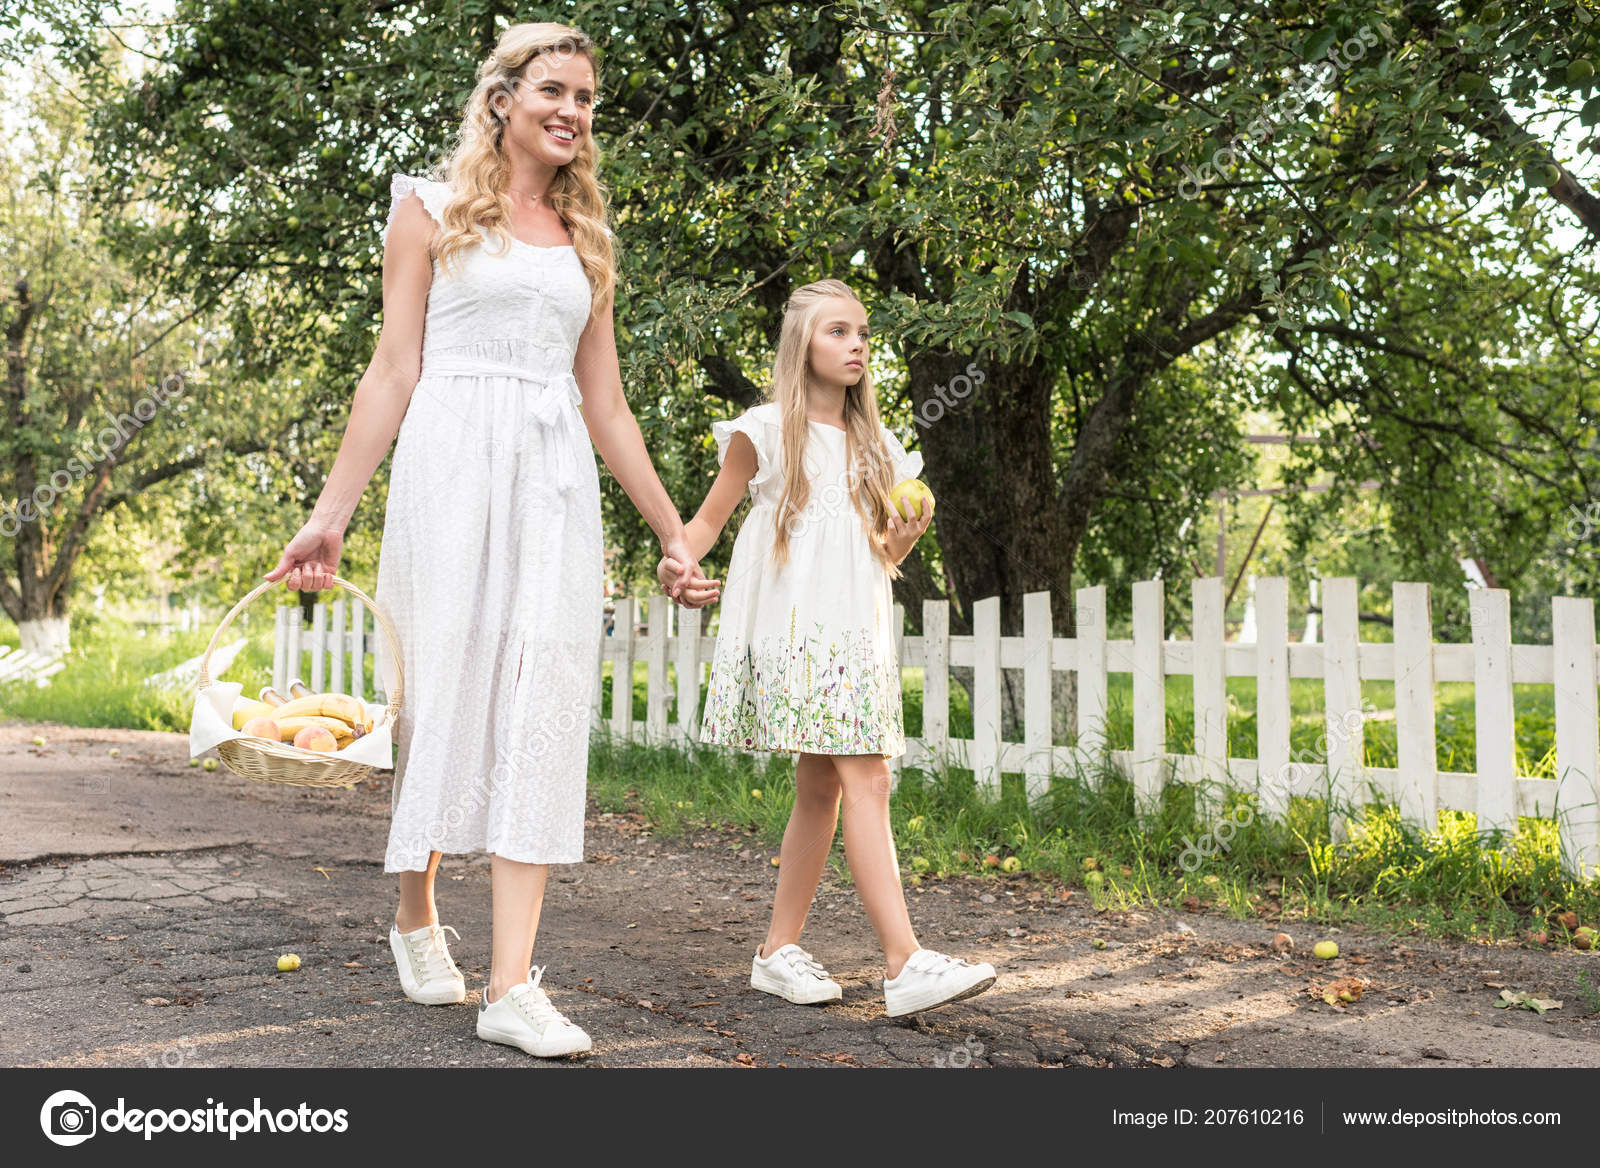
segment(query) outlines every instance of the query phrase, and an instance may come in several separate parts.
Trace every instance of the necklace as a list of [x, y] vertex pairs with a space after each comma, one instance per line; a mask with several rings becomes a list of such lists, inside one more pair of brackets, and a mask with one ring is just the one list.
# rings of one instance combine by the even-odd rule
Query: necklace
[[545, 196], [543, 194], [535, 195], [528, 195], [523, 192], [513, 190], [508, 188], [512, 193], [521, 195], [531, 201], [529, 202], [536, 202]]

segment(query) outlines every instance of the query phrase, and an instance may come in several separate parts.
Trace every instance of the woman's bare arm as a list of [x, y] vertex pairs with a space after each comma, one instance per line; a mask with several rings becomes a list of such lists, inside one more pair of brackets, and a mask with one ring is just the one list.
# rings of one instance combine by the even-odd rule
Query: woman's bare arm
[[700, 574], [697, 556], [690, 551], [681, 517], [664, 488], [649, 457], [640, 429], [624, 397], [615, 342], [612, 302], [608, 301], [590, 320], [581, 337], [575, 357], [574, 370], [582, 398], [584, 423], [600, 456], [659, 540], [663, 552], [680, 562], [684, 568], [676, 586], [679, 590]]
[[419, 378], [426, 307], [432, 279], [431, 239], [435, 228], [419, 197], [403, 197], [387, 233], [383, 262], [383, 322], [376, 350], [356, 389], [347, 425], [332, 469], [307, 522], [287, 544], [276, 567], [266, 574], [267, 580], [283, 580], [291, 591], [318, 591], [331, 587], [341, 552], [344, 531], [372, 475], [394, 441]]
[[358, 384], [338, 456], [312, 516], [343, 531], [372, 476], [395, 439], [420, 375], [424, 323], [432, 276], [432, 263], [429, 245], [434, 229], [432, 220], [416, 194], [401, 200], [386, 242], [383, 263], [383, 323], [374, 355]]

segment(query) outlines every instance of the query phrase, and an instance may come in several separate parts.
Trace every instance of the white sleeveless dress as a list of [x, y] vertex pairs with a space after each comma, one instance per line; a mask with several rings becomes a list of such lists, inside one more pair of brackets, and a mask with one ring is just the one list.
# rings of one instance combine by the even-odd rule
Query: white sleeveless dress
[[[723, 463], [734, 432], [745, 432], [757, 452], [757, 470], [748, 487], [752, 502], [736, 537], [722, 591], [716, 642], [701, 725], [701, 742], [752, 751], [898, 757], [905, 752], [900, 669], [894, 641], [892, 588], [887, 569], [876, 559], [849, 491], [851, 481], [844, 430], [824, 423], [810, 422], [803, 456], [811, 497], [790, 533], [787, 564], [780, 568], [774, 563], [775, 517], [784, 487], [784, 456], [778, 404], [766, 401], [734, 419], [711, 424], [719, 463]], [[891, 430], [879, 424], [896, 483], [921, 475], [921, 452], [908, 452]]]
[[[421, 372], [394, 446], [375, 599], [394, 622], [405, 674], [385, 872], [426, 870], [431, 853], [488, 852], [529, 863], [581, 863], [591, 705], [597, 673], [603, 597], [602, 535], [598, 471], [582, 416], [573, 358], [592, 303], [589, 285], [574, 248], [499, 241], [482, 228], [483, 241], [452, 257], [452, 275], [435, 258], [425, 320]], [[402, 199], [413, 190], [437, 222], [450, 195], [447, 185], [397, 173], [391, 183], [390, 226]]]

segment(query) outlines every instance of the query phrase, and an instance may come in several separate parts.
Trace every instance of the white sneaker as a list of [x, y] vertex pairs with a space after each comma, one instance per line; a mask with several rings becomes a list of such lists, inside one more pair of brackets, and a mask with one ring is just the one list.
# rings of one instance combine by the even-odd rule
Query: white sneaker
[[797, 1004], [815, 1004], [842, 999], [842, 989], [807, 951], [793, 943], [783, 946], [770, 956], [763, 959], [758, 950], [752, 961], [751, 984], [753, 988], [777, 995]]
[[920, 947], [908, 959], [897, 977], [883, 981], [887, 1015], [892, 1017], [910, 1014], [973, 996], [989, 988], [996, 981], [996, 972], [990, 963], [973, 963]]
[[530, 1054], [542, 1057], [552, 1057], [584, 1052], [592, 1049], [589, 1035], [557, 1011], [539, 984], [542, 979], [543, 967], [530, 967], [531, 979], [514, 986], [492, 1004], [487, 1003], [487, 986], [480, 1004], [475, 1031], [480, 1038], [515, 1046]]
[[402, 986], [409, 999], [422, 1004], [455, 1004], [465, 1001], [464, 979], [449, 954], [444, 935], [446, 928], [460, 939], [454, 928], [435, 923], [402, 935], [392, 923], [389, 939]]

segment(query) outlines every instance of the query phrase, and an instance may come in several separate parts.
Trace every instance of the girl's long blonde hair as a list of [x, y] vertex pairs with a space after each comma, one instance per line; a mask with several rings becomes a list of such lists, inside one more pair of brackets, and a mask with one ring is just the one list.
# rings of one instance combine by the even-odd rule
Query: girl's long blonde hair
[[[488, 57], [479, 65], [477, 83], [468, 99], [456, 143], [448, 158], [432, 168], [429, 178], [451, 184], [453, 189], [442, 215], [444, 226], [436, 254], [447, 271], [452, 255], [482, 240], [474, 226], [481, 223], [499, 236], [503, 248], [510, 248], [513, 205], [506, 191], [511, 166], [503, 145], [504, 126], [490, 102], [499, 93], [515, 101], [519, 86], [536, 82], [543, 68], [541, 54], [567, 58], [580, 53], [588, 58], [599, 86], [598, 49], [586, 34], [572, 26], [551, 22], [523, 22], [506, 27]], [[599, 150], [590, 131], [572, 161], [557, 168], [546, 199], [567, 227], [592, 291], [592, 314], [602, 310], [615, 290], [615, 259], [612, 240], [607, 231], [608, 211], [606, 189], [598, 177]]]
[[894, 485], [891, 455], [882, 438], [869, 362], [864, 360], [860, 381], [847, 389], [844, 415], [848, 475], [838, 486], [843, 496], [830, 490], [835, 484], [823, 484], [821, 500], [810, 501], [810, 486], [804, 470], [804, 455], [810, 432], [807, 409], [808, 350], [815, 327], [828, 299], [842, 297], [861, 303], [854, 291], [838, 279], [823, 279], [796, 289], [788, 298], [775, 357], [769, 399], [777, 403], [782, 426], [784, 489], [775, 517], [776, 533], [773, 555], [778, 566], [787, 563], [789, 535], [802, 529], [819, 508], [827, 510], [839, 505], [841, 497], [848, 497], [861, 517], [874, 553], [895, 580], [902, 575], [898, 565], [892, 562], [883, 543], [888, 529], [889, 494]]

